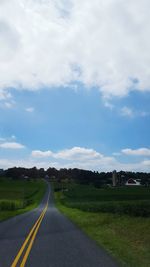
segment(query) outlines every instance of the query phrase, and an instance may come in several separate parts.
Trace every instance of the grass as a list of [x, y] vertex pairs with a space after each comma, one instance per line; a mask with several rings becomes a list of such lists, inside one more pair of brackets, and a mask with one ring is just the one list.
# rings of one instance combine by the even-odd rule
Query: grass
[[8, 179], [4, 178], [6, 179], [0, 179], [0, 221], [7, 219], [14, 216], [25, 212], [33, 209], [33, 208], [37, 207], [41, 200], [43, 196], [46, 189], [46, 185], [44, 181], [40, 180], [36, 181], [24, 181], [22, 180], [20, 181]]
[[133, 201], [133, 203], [139, 201], [149, 201], [149, 189], [145, 188], [124, 188], [110, 189], [112, 188], [104, 189], [96, 189], [90, 186], [81, 186], [77, 185], [72, 187], [67, 191], [63, 192], [59, 191], [55, 193], [55, 199], [57, 207], [83, 230], [87, 234], [101, 246], [102, 246], [116, 258], [120, 262], [122, 266], [139, 267], [146, 267], [150, 266], [150, 218], [139, 217], [131, 216], [109, 212], [101, 212], [98, 210], [94, 213], [91, 207], [89, 211], [83, 209], [84, 204], [91, 206], [96, 204], [96, 199], [98, 203], [103, 202], [108, 202], [111, 206], [111, 202], [118, 202]]

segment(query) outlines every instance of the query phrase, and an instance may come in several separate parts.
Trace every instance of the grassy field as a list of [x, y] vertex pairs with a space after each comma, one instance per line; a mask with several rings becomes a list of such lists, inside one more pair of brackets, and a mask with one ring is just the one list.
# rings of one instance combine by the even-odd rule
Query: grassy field
[[46, 189], [46, 184], [45, 182], [41, 180], [35, 181], [19, 181], [8, 179], [3, 179], [5, 178], [1, 179], [0, 180], [0, 221], [28, 211], [36, 207], [40, 202], [43, 196]]
[[[130, 216], [126, 214], [126, 210], [121, 209], [126, 204], [131, 205], [138, 210], [142, 209], [142, 204], [144, 208], [146, 202], [149, 206], [150, 198], [150, 189], [141, 187], [137, 188], [109, 188], [97, 189], [91, 186], [85, 186], [75, 185], [73, 186], [69, 186], [68, 191], [63, 192], [59, 191], [55, 193], [56, 204], [59, 209], [73, 221], [84, 231], [91, 237], [96, 240], [97, 243], [102, 246], [121, 262], [122, 266], [141, 267], [146, 267], [150, 266], [150, 219], [148, 216], [149, 209], [147, 207], [145, 213], [141, 212], [142, 216], [138, 216], [137, 212], [129, 211]], [[105, 203], [106, 209], [102, 212], [100, 206]], [[120, 210], [115, 209], [115, 205], [118, 205], [119, 202]], [[58, 190], [58, 185], [55, 185], [56, 191]], [[112, 203], [114, 203], [114, 209], [112, 207]], [[111, 209], [107, 208], [111, 207]]]

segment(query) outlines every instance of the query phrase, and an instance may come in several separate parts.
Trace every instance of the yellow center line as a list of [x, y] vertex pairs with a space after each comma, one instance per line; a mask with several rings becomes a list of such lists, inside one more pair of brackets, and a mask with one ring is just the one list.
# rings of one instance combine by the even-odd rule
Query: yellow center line
[[18, 253], [11, 266], [11, 267], [15, 267], [17, 264], [26, 246], [29, 240], [38, 224], [38, 221], [39, 223], [41, 216], [42, 218], [43, 210], [42, 212], [38, 219], [32, 228], [24, 242]]
[[45, 215], [47, 209], [46, 209], [39, 222], [39, 223], [36, 228], [34, 232], [30, 242], [27, 249], [22, 261], [22, 264], [21, 262], [20, 267], [24, 267], [30, 252], [32, 248], [33, 244], [34, 241], [40, 226]]
[[[29, 233], [20, 249], [11, 266], [12, 267], [16, 267], [19, 260], [28, 243], [29, 242], [29, 244], [26, 252], [22, 261], [21, 265], [20, 265], [21, 267], [25, 266], [25, 264], [27, 260], [29, 254], [31, 250], [33, 243], [38, 231], [44, 217], [48, 207], [49, 196], [48, 195], [48, 200], [44, 209], [40, 215], [38, 219], [34, 225]], [[30, 243], [29, 241], [30, 239], [31, 239]]]

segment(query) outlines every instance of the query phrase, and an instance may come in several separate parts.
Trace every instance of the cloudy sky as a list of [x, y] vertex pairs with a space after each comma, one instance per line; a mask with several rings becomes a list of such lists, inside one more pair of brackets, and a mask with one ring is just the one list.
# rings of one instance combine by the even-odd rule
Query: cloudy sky
[[102, 171], [116, 170], [150, 171], [150, 44], [150, 18], [149, 14], [150, 6], [149, 0], [68, 0], [0, 0], [0, 168], [6, 168], [14, 166], [23, 166], [30, 167], [34, 166], [46, 168], [52, 166], [57, 168], [66, 167], [74, 167]]

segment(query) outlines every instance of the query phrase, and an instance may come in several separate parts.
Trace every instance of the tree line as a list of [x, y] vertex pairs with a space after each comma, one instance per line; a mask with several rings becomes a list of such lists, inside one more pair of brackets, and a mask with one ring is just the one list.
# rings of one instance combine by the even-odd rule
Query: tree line
[[[112, 183], [112, 172], [98, 172], [87, 170], [80, 169], [76, 168], [71, 169], [61, 168], [62, 169], [58, 170], [55, 168], [51, 168], [51, 167], [46, 170], [45, 171], [43, 167], [39, 169], [35, 167], [31, 168], [15, 167], [11, 168], [6, 169], [8, 170], [0, 170], [0, 176], [6, 177], [14, 179], [38, 179], [48, 177], [51, 179], [55, 179], [59, 182], [65, 180], [69, 182], [73, 181], [77, 183], [84, 184], [92, 184], [97, 187], [100, 187], [106, 185], [111, 185]], [[119, 171], [121, 172], [117, 172], [117, 176], [120, 183], [120, 185], [122, 185], [130, 178], [137, 179], [141, 181], [141, 184], [146, 185], [150, 185], [150, 173], [138, 172], [131, 172]]]

